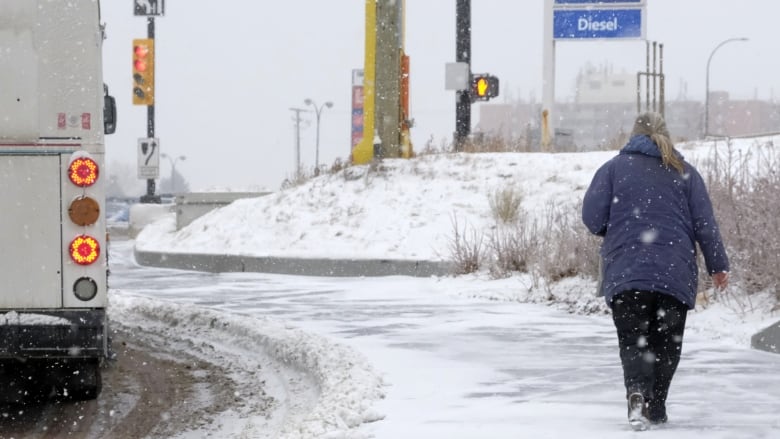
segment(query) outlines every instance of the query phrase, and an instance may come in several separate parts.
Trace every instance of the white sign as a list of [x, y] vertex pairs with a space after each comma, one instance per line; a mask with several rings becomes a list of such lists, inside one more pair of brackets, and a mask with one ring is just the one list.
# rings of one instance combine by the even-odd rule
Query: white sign
[[465, 90], [469, 89], [470, 83], [470, 79], [469, 64], [464, 62], [457, 62], [453, 63], [446, 63], [445, 68], [445, 90]]
[[164, 0], [134, 0], [134, 16], [159, 16], [164, 15]]
[[362, 87], [364, 84], [364, 73], [363, 69], [353, 69], [352, 72], [352, 85], [353, 87], [357, 86]]
[[159, 138], [138, 138], [138, 179], [155, 179], [159, 178], [159, 164], [160, 160], [159, 143]]

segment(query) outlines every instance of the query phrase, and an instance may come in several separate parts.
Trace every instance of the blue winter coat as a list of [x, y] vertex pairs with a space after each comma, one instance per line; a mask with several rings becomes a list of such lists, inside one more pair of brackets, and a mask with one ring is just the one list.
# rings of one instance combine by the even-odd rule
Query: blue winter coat
[[660, 152], [648, 135], [633, 136], [619, 154], [598, 169], [584, 197], [582, 217], [584, 223], [592, 233], [604, 237], [601, 249], [603, 279], [601, 289], [609, 305], [616, 294], [629, 290], [652, 291], [672, 295], [693, 310], [697, 288], [696, 241], [701, 248], [709, 274], [728, 271], [729, 265], [709, 196], [702, 177], [692, 165], [684, 161], [684, 174], [662, 164]]

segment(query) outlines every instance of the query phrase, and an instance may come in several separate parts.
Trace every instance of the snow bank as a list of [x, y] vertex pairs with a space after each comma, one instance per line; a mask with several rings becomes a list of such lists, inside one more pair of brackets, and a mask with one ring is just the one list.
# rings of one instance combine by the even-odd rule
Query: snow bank
[[[351, 430], [363, 423], [380, 420], [384, 417], [371, 408], [375, 401], [384, 397], [384, 382], [361, 354], [345, 346], [331, 342], [324, 337], [303, 331], [272, 320], [236, 315], [194, 306], [184, 305], [145, 298], [125, 296], [115, 290], [111, 296], [112, 318], [125, 326], [158, 324], [153, 328], [166, 338], [191, 340], [193, 346], [227, 346], [226, 350], [242, 349], [235, 360], [240, 361], [243, 356], [257, 356], [263, 351], [284, 366], [298, 369], [311, 377], [320, 391], [313, 408], [301, 417], [288, 417], [277, 432], [263, 432], [264, 437], [286, 439], [321, 438], [346, 438], [357, 437]], [[209, 431], [209, 435], [217, 437], [230, 436], [227, 431]], [[221, 427], [234, 433], [236, 425]]]
[[[473, 154], [461, 153], [426, 155], [411, 160], [387, 159], [375, 166], [351, 166], [338, 173], [322, 175], [303, 184], [259, 198], [239, 200], [205, 215], [178, 231], [168, 218], [146, 228], [136, 239], [137, 250], [153, 252], [229, 254], [233, 255], [346, 259], [391, 259], [440, 261], [449, 259], [455, 219], [461, 230], [487, 231], [496, 224], [488, 200], [496, 191], [513, 188], [522, 194], [521, 208], [528, 213], [528, 220], [542, 219], [551, 205], [572, 208], [581, 200], [597, 168], [615, 155], [616, 150], [578, 153], [495, 153]], [[765, 154], [763, 144], [771, 148], [776, 137], [755, 139], [734, 139], [730, 145], [723, 141], [680, 144], [679, 149], [690, 162], [702, 165], [716, 160], [739, 167], [744, 162], [752, 169], [759, 169]]]

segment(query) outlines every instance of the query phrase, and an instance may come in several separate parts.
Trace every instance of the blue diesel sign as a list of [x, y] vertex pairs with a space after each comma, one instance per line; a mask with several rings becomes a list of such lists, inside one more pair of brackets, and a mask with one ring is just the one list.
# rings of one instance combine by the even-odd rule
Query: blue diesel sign
[[553, 38], [558, 39], [639, 39], [644, 37], [642, 23], [643, 9], [637, 8], [633, 9], [576, 9], [554, 10], [553, 23]]

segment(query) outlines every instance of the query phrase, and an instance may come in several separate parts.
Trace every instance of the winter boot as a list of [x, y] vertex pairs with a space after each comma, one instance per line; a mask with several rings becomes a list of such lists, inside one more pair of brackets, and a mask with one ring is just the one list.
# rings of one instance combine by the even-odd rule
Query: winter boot
[[647, 409], [643, 395], [640, 393], [631, 393], [628, 398], [628, 422], [635, 431], [642, 431], [647, 429], [650, 424], [648, 417]]
[[651, 424], [662, 424], [667, 422], [668, 418], [666, 412], [665, 403], [656, 403], [655, 401], [651, 401], [647, 404], [648, 406], [648, 418]]

